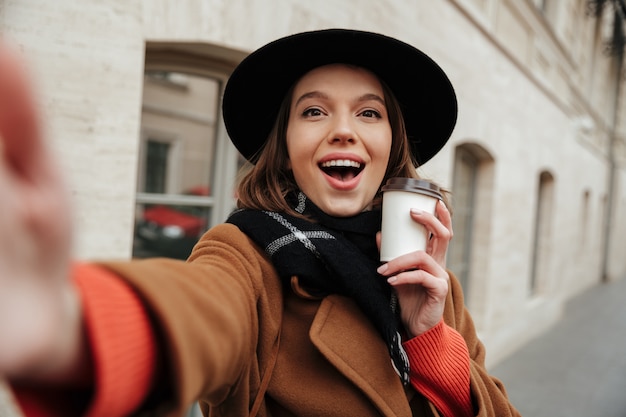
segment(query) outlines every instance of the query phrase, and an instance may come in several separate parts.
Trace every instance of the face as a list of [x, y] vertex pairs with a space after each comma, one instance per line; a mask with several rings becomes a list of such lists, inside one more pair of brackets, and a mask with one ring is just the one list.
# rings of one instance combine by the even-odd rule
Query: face
[[316, 68], [304, 75], [295, 86], [291, 103], [286, 138], [290, 168], [299, 187], [315, 204], [327, 214], [339, 217], [352, 216], [369, 208], [384, 178], [392, 144], [392, 132], [385, 104], [382, 86], [376, 77], [365, 69], [336, 64]]

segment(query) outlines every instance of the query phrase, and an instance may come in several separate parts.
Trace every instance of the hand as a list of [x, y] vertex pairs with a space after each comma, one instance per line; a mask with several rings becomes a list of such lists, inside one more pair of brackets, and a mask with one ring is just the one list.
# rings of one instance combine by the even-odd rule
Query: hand
[[[436, 207], [436, 215], [424, 212], [410, 212], [413, 220], [425, 226], [431, 236], [425, 251], [418, 251], [400, 256], [381, 266], [378, 271], [381, 275], [388, 277], [388, 281], [396, 290], [400, 307], [400, 315], [406, 331], [413, 337], [422, 334], [439, 323], [442, 318], [450, 279], [445, 266], [447, 249], [453, 234], [450, 213], [443, 202], [439, 201]], [[380, 241], [380, 232], [377, 240]]]
[[0, 336], [0, 377], [23, 379], [38, 379], [53, 375], [73, 361], [81, 336], [78, 298], [69, 280], [71, 237], [71, 218], [69, 196], [61, 178], [60, 173], [42, 139], [34, 100], [30, 92], [24, 69], [20, 66], [16, 53], [0, 41]]

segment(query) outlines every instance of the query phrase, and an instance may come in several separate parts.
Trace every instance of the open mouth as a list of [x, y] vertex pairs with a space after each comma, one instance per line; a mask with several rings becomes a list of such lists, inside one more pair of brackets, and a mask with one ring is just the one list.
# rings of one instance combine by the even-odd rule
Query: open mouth
[[359, 175], [364, 170], [364, 164], [351, 160], [331, 160], [323, 162], [319, 165], [321, 170], [327, 175], [340, 181], [348, 181]]

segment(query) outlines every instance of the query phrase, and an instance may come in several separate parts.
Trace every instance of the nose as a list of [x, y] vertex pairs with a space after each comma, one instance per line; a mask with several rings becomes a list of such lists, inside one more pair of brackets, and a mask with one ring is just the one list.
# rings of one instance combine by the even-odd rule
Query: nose
[[347, 114], [337, 114], [333, 119], [332, 127], [328, 137], [329, 142], [334, 142], [353, 143], [357, 141], [357, 136], [356, 131], [354, 126], [354, 122], [351, 117]]

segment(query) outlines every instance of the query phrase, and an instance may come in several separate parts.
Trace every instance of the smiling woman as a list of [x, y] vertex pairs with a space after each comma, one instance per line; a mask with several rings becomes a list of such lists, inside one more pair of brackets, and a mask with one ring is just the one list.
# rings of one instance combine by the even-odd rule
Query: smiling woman
[[[303, 112], [298, 119], [306, 119], [310, 123], [324, 119], [328, 126], [328, 119], [320, 109], [303, 107], [301, 103], [306, 99], [329, 100], [332, 95], [305, 93], [295, 99], [294, 86], [288, 89], [284, 99], [277, 112], [276, 122], [263, 146], [267, 151], [258, 155], [250, 155], [251, 160], [259, 158], [240, 182], [238, 192], [238, 206], [242, 208], [263, 209], [270, 208], [277, 211], [284, 211], [294, 215], [298, 215], [282, 196], [299, 188], [291, 167], [292, 162], [288, 154], [287, 144], [288, 122], [298, 110]], [[362, 114], [354, 115], [362, 123], [373, 123], [390, 129], [391, 141], [384, 178], [399, 177], [417, 177], [416, 166], [407, 137], [405, 123], [400, 109], [400, 105], [391, 89], [382, 81], [369, 71], [350, 65], [329, 65], [328, 69], [342, 69], [349, 81], [351, 71], [366, 79], [375, 86], [376, 94], [365, 94], [352, 99], [362, 106], [368, 102], [375, 107], [369, 109], [365, 106]], [[336, 186], [340, 189], [345, 185], [340, 180], [342, 176], [351, 173], [356, 177], [365, 169], [365, 161], [350, 155], [346, 158], [340, 153], [318, 163], [320, 169], [331, 177], [335, 174], [337, 178]], [[380, 195], [378, 191], [366, 206], [380, 204]], [[250, 146], [247, 141], [233, 141], [238, 147]], [[334, 84], [340, 84], [340, 88], [348, 88], [350, 81], [346, 85], [340, 80], [335, 80]], [[353, 137], [346, 142], [350, 144], [361, 140]], [[339, 165], [351, 165], [351, 168], [335, 168]], [[239, 88], [231, 82], [229, 88], [234, 89]], [[326, 87], [331, 91], [335, 91], [336, 86]], [[230, 126], [230, 130], [239, 129], [239, 126]], [[344, 142], [341, 138], [335, 138], [337, 142]], [[305, 127], [305, 136], [310, 134]], [[452, 106], [453, 110], [456, 103], [453, 99]], [[305, 138], [293, 140], [300, 142]], [[358, 146], [364, 147], [361, 142]]]
[[300, 79], [294, 88], [286, 135], [288, 162], [286, 169], [290, 170], [299, 189], [327, 214], [342, 217], [355, 215], [370, 207], [386, 172], [392, 141], [392, 133], [384, 101], [384, 95], [381, 84], [373, 74], [363, 69], [342, 65], [328, 65], [313, 70]]

